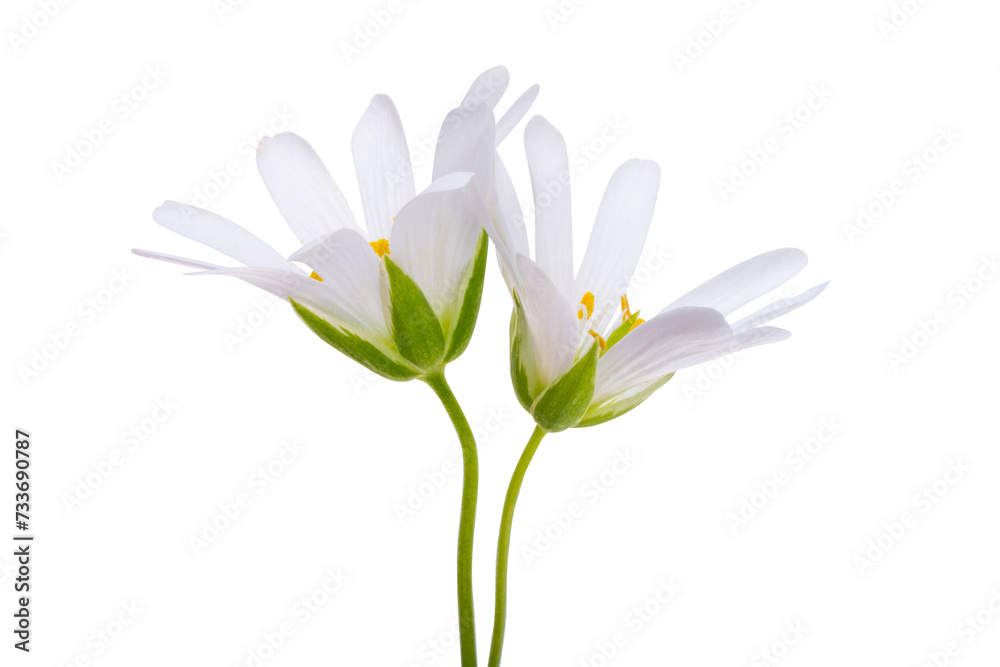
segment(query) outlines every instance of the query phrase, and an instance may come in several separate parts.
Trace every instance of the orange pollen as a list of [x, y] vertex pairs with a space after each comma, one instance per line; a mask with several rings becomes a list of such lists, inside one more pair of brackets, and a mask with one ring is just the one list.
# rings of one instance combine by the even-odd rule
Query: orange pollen
[[596, 339], [602, 353], [607, 351], [607, 343], [605, 339], [599, 334], [595, 330], [591, 330], [587, 332]]
[[582, 296], [580, 303], [583, 307], [578, 309], [578, 319], [582, 320], [591, 318], [594, 309], [595, 299], [594, 294], [588, 291]]
[[625, 322], [631, 315], [628, 301], [626, 296], [624, 294], [621, 298], [622, 321]]
[[323, 278], [318, 274], [314, 271], [312, 271], [310, 277], [311, 278], [320, 282], [323, 282]]
[[377, 241], [369, 242], [374, 252], [381, 258], [390, 253], [390, 247], [388, 239], [378, 239]]

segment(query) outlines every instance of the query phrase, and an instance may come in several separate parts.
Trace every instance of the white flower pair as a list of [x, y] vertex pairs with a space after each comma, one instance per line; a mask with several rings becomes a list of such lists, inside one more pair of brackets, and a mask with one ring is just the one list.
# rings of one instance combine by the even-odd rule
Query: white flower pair
[[494, 241], [504, 277], [515, 301], [510, 350], [512, 379], [520, 402], [548, 432], [604, 422], [638, 405], [678, 370], [748, 347], [786, 339], [788, 331], [761, 325], [810, 301], [825, 285], [772, 304], [734, 323], [725, 320], [731, 312], [781, 286], [805, 267], [806, 255], [795, 249], [774, 250], [739, 264], [671, 303], [646, 322], [630, 310], [625, 292], [644, 246], [659, 186], [659, 168], [653, 161], [629, 160], [614, 173], [601, 202], [585, 256], [574, 276], [569, 187], [548, 187], [566, 180], [570, 165], [561, 133], [539, 115], [527, 123], [525, 145], [535, 199], [535, 252], [532, 260], [520, 204], [496, 148], [526, 114], [539, 90], [533, 85], [497, 123], [492, 115], [510, 80], [505, 68], [497, 67], [482, 74], [443, 123], [435, 154], [432, 185], [416, 195], [408, 145], [397, 110], [388, 96], [376, 95], [353, 133], [352, 147], [366, 225], [360, 227], [340, 189], [310, 145], [292, 132], [261, 140], [257, 157], [258, 169], [277, 207], [303, 246], [287, 258], [241, 227], [211, 212], [169, 201], [154, 212], [155, 222], [232, 257], [245, 266], [231, 267], [139, 250], [135, 253], [199, 269], [199, 274], [232, 275], [290, 301], [302, 320], [325, 341], [373, 371], [398, 381], [436, 374], [467, 347], [478, 313], [485, 269], [486, 233]]

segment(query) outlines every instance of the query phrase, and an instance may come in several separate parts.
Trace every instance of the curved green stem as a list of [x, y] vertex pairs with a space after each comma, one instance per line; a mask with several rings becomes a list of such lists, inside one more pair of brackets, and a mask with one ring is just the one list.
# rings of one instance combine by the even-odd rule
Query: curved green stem
[[494, 625], [488, 667], [499, 667], [505, 631], [506, 613], [507, 579], [511, 531], [516, 503], [525, 474], [546, 432], [537, 425], [517, 464], [508, 489], [503, 510], [500, 532], [498, 540], [497, 555], [495, 610]]
[[478, 490], [478, 457], [474, 436], [469, 424], [444, 376], [443, 371], [424, 377], [425, 382], [432, 388], [443, 404], [452, 422], [460, 440], [463, 457], [463, 486], [458, 543], [458, 609], [462, 667], [476, 667], [477, 659], [472, 578], [473, 543]]

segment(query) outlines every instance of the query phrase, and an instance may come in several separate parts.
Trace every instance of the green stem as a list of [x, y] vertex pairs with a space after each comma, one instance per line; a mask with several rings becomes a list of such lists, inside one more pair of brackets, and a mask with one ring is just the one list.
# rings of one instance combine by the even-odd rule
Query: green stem
[[506, 613], [507, 579], [511, 532], [515, 507], [524, 477], [533, 457], [546, 433], [541, 427], [536, 426], [519, 460], [507, 491], [503, 512], [497, 550], [495, 609], [494, 625], [488, 667], [500, 667], [502, 648], [505, 633]]
[[477, 659], [472, 578], [473, 544], [478, 488], [478, 457], [474, 436], [469, 424], [445, 378], [441, 371], [424, 378], [425, 382], [432, 388], [443, 404], [452, 422], [460, 440], [463, 457], [463, 485], [458, 544], [458, 609], [462, 667], [476, 667]]

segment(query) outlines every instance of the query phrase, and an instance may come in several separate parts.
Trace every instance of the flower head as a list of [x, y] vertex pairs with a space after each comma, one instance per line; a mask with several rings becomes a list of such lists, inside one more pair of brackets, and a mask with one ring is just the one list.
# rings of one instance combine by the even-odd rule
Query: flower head
[[526, 125], [525, 144], [535, 204], [535, 258], [531, 259], [525, 227], [517, 216], [501, 216], [485, 227], [497, 246], [498, 257], [515, 303], [511, 326], [511, 373], [517, 397], [544, 430], [552, 431], [601, 423], [633, 409], [671, 378], [674, 372], [742, 349], [786, 339], [789, 331], [762, 325], [809, 302], [825, 288], [825, 283], [795, 297], [779, 300], [736, 322], [726, 320], [734, 311], [786, 283], [806, 266], [806, 255], [797, 249], [779, 249], [754, 257], [718, 275], [645, 319], [633, 310], [626, 293], [646, 238], [658, 192], [660, 172], [655, 162], [633, 159], [624, 164], [614, 173], [602, 199], [586, 251], [578, 270], [574, 274], [568, 154], [560, 132], [538, 115]]
[[352, 149], [365, 221], [359, 225], [343, 193], [311, 146], [293, 132], [262, 139], [257, 151], [257, 167], [272, 199], [302, 246], [287, 258], [239, 225], [206, 210], [168, 200], [153, 212], [155, 222], [227, 255], [244, 266], [231, 267], [141, 250], [135, 253], [198, 269], [197, 274], [234, 276], [289, 301], [302, 320], [326, 342], [372, 370], [390, 379], [405, 380], [432, 374], [462, 353], [470, 340], [480, 305], [488, 239], [482, 227], [489, 222], [495, 147], [524, 116], [537, 94], [537, 86], [529, 89], [497, 124], [492, 113], [510, 80], [505, 67], [491, 69], [478, 78], [460, 107], [448, 114], [438, 139], [431, 186], [416, 194], [409, 148], [396, 107], [388, 96], [376, 95], [353, 132]]

